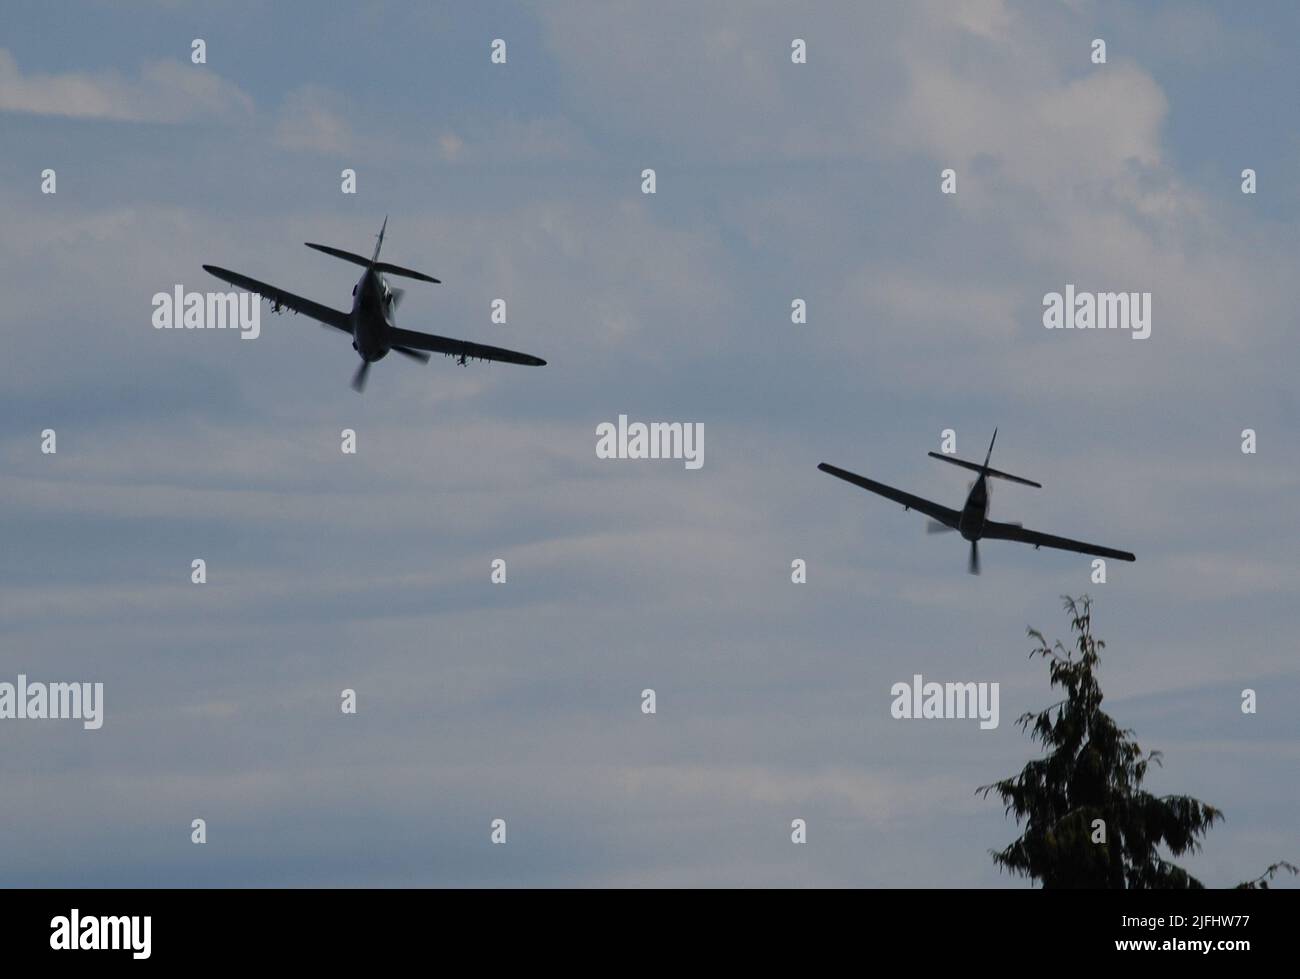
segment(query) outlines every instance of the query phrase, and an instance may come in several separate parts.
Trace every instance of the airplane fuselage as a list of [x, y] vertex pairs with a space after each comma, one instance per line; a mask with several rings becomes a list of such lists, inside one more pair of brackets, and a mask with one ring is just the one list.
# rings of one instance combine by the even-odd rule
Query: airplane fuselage
[[353, 336], [353, 347], [366, 362], [375, 362], [385, 357], [391, 348], [387, 338], [388, 328], [392, 326], [392, 293], [381, 274], [368, 268], [357, 282], [353, 292], [354, 299], [350, 317]]
[[985, 476], [981, 475], [971, 488], [961, 513], [958, 528], [963, 539], [974, 542], [981, 538], [988, 513], [989, 501], [989, 489]]

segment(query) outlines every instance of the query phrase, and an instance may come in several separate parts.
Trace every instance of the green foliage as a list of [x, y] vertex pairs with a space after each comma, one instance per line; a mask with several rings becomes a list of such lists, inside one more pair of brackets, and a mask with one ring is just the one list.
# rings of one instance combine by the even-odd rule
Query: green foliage
[[[1079, 600], [1064, 598], [1076, 639], [1073, 651], [1058, 642], [1050, 646], [1040, 631], [1027, 631], [1037, 644], [1030, 655], [1049, 660], [1051, 686], [1064, 688], [1064, 699], [1036, 714], [1030, 712], [1018, 718], [1018, 724], [1048, 751], [1045, 757], [1029, 762], [1019, 775], [979, 788], [983, 796], [996, 792], [1024, 829], [1022, 836], [1003, 850], [991, 852], [996, 864], [1009, 872], [1034, 879], [1047, 888], [1201, 888], [1203, 884], [1159, 854], [1162, 846], [1174, 857], [1199, 850], [1200, 839], [1223, 813], [1189, 796], [1155, 797], [1141, 788], [1151, 763], [1160, 764], [1160, 752], [1144, 753], [1128, 729], [1121, 729], [1101, 708], [1103, 696], [1095, 675], [1099, 653], [1106, 645], [1092, 636], [1092, 601], [1086, 596]], [[1096, 819], [1104, 822], [1105, 842], [1094, 842]]]
[[1300, 868], [1286, 861], [1280, 861], [1269, 866], [1265, 872], [1259, 877], [1252, 880], [1243, 882], [1237, 885], [1235, 889], [1269, 889], [1269, 883], [1281, 869], [1295, 875], [1300, 875]]

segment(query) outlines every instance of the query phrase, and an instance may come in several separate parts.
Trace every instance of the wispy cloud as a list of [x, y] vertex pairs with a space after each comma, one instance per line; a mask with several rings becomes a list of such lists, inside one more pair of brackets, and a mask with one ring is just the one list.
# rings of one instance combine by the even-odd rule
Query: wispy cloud
[[11, 52], [0, 48], [0, 111], [50, 116], [137, 122], [173, 123], [201, 119], [247, 119], [254, 111], [254, 100], [239, 87], [202, 65], [184, 64], [172, 59], [147, 62], [133, 78], [116, 71], [93, 73], [23, 73]]

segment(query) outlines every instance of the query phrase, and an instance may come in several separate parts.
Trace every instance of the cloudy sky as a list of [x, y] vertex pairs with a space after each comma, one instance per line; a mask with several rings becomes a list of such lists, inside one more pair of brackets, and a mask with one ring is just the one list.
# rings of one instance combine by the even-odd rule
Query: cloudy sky
[[[1059, 595], [1093, 594], [1108, 710], [1165, 758], [1152, 790], [1193, 794], [1227, 812], [1187, 867], [1211, 886], [1233, 884], [1297, 853], [1298, 765], [1296, 275], [1300, 205], [1300, 13], [1293, 4], [642, 2], [314, 4], [308, 18], [265, 3], [10, 3], [0, 35], [0, 268], [7, 350], [0, 364], [1, 679], [103, 681], [107, 720], [95, 733], [72, 721], [0, 725], [0, 881], [21, 885], [641, 885], [1020, 886], [988, 858], [1019, 831], [976, 787], [1014, 772], [1038, 751], [1013, 720], [1056, 699], [1024, 629], [1066, 636]], [[347, 388], [357, 361], [346, 339], [301, 317], [264, 317], [261, 338], [151, 328], [154, 293], [223, 288], [200, 268], [215, 262], [342, 308], [358, 270], [301, 246], [308, 240], [366, 252], [387, 213], [386, 259], [439, 276], [442, 286], [406, 282], [402, 326], [531, 351], [548, 367], [381, 361], [361, 398]], [[1086, 557], [989, 541], [981, 578], [967, 576], [961, 540], [924, 534], [924, 519], [817, 472], [824, 460], [957, 507], [967, 475], [925, 458], [952, 427], [960, 456], [979, 458], [999, 425], [994, 464], [1046, 487], [994, 486], [993, 517], [1137, 552], [1094, 585]], [[1152, 336], [1043, 330], [1041, 297], [1065, 287], [1152, 292]], [[618, 417], [704, 424], [704, 465], [597, 459], [595, 428]], [[1001, 722], [892, 720], [890, 686], [912, 678], [1001, 683]], [[790, 844], [793, 818], [808, 821], [808, 845]], [[359, 433], [355, 457], [339, 452], [341, 429]], [[190, 844], [192, 819], [207, 820], [208, 844]], [[791, 39], [807, 40], [808, 64], [791, 64]], [[342, 689], [358, 691], [358, 714], [340, 713]], [[356, 169], [358, 193], [340, 194], [342, 169]], [[507, 64], [489, 63], [492, 39], [507, 41]], [[488, 320], [496, 297], [508, 300], [508, 324]], [[1259, 691], [1257, 715], [1239, 709], [1245, 687]], [[190, 63], [192, 39], [207, 41], [207, 65]], [[1240, 193], [1245, 167], [1258, 171], [1258, 194]], [[645, 167], [657, 170], [657, 195], [639, 192]], [[946, 167], [957, 171], [958, 194], [938, 192]], [[807, 301], [808, 323], [789, 322], [793, 298]], [[189, 582], [196, 557], [208, 561], [208, 584]], [[507, 561], [507, 584], [489, 582], [492, 559]], [[1090, 62], [1092, 38], [1106, 39], [1107, 64]], [[1258, 431], [1258, 453], [1241, 453], [1242, 429]], [[44, 428], [57, 430], [57, 455], [39, 451]], [[495, 818], [507, 820], [508, 844], [489, 842]], [[57, 194], [39, 192], [43, 169], [57, 171]], [[657, 691], [657, 714], [640, 712], [642, 689]], [[807, 561], [807, 584], [790, 583], [792, 560]]]

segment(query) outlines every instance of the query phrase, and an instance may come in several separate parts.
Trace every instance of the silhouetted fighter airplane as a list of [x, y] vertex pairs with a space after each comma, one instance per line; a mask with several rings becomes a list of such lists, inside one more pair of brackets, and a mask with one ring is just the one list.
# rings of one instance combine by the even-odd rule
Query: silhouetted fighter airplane
[[989, 462], [997, 432], [996, 428], [983, 465], [932, 452], [930, 456], [979, 473], [960, 512], [825, 463], [818, 465], [820, 470], [903, 505], [905, 510], [916, 509], [932, 518], [927, 529], [931, 532], [958, 530], [971, 545], [968, 569], [971, 574], [979, 574], [980, 566], [977, 542], [982, 538], [1017, 541], [1033, 545], [1036, 549], [1042, 546], [1127, 561], [1135, 561], [1135, 554], [1025, 529], [1019, 523], [1002, 523], [988, 520], [990, 489], [986, 480], [990, 476], [1038, 488], [1041, 484], [990, 468]]
[[202, 266], [211, 274], [237, 287], [257, 293], [272, 303], [273, 313], [286, 307], [353, 336], [352, 346], [363, 360], [352, 380], [353, 390], [363, 391], [370, 365], [394, 350], [412, 359], [427, 363], [432, 351], [453, 357], [464, 367], [468, 358], [533, 366], [545, 365], [546, 361], [530, 355], [492, 346], [396, 328], [394, 316], [404, 290], [389, 287], [384, 274], [408, 277], [432, 283], [441, 281], [428, 275], [378, 260], [386, 228], [386, 216], [371, 258], [320, 244], [306, 243], [308, 247], [365, 267], [365, 271], [353, 289], [353, 305], [350, 313], [331, 308], [244, 275], [211, 265]]

